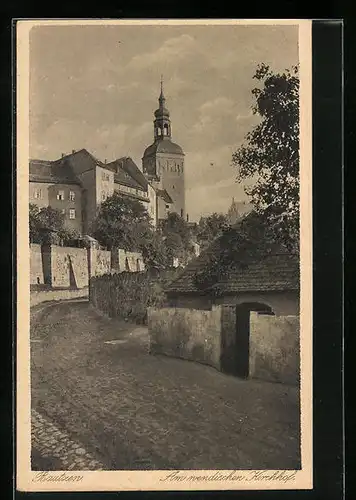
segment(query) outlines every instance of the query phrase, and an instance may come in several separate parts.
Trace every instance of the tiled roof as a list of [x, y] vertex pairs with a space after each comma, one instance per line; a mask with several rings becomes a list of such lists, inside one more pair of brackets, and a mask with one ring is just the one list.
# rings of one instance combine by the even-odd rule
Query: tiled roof
[[127, 157], [121, 158], [109, 163], [103, 163], [85, 149], [81, 149], [54, 161], [36, 160], [30, 160], [30, 181], [37, 182], [45, 182], [75, 184], [81, 184], [77, 176], [89, 170], [93, 170], [97, 166], [114, 172], [114, 182], [120, 184], [143, 191], [147, 191], [148, 183], [146, 179], [131, 158]]
[[30, 182], [46, 182], [51, 183], [72, 184], [76, 184], [80, 185], [80, 181], [78, 179], [74, 174], [72, 170], [68, 164], [62, 164], [55, 162], [39, 160], [30, 160], [29, 165], [29, 178]]
[[166, 203], [171, 204], [174, 202], [168, 193], [165, 189], [158, 189], [157, 191], [157, 195], [163, 199]]
[[138, 168], [131, 158], [125, 158], [120, 158], [113, 161], [106, 165], [109, 169], [115, 172], [114, 177], [115, 183], [121, 184], [137, 189], [147, 191], [148, 182]]
[[146, 190], [148, 187], [148, 182], [146, 178], [143, 174], [138, 167], [130, 157], [124, 157], [119, 159], [119, 161], [123, 162], [121, 164], [122, 168], [137, 182]]
[[80, 149], [82, 150], [75, 151], [57, 160], [53, 163], [64, 165], [69, 165], [77, 175], [87, 171], [93, 169], [97, 166], [109, 170], [111, 170], [106, 163], [102, 162], [89, 152], [85, 149]]
[[224, 235], [218, 238], [198, 257], [190, 262], [182, 272], [179, 277], [168, 286], [166, 290], [167, 294], [201, 293], [212, 292], [217, 294], [247, 292], [286, 291], [299, 289], [299, 256], [295, 253], [289, 253], [282, 249], [268, 253], [251, 253], [247, 259], [242, 252], [239, 256], [239, 250], [229, 250], [229, 239], [238, 228], [234, 228]]

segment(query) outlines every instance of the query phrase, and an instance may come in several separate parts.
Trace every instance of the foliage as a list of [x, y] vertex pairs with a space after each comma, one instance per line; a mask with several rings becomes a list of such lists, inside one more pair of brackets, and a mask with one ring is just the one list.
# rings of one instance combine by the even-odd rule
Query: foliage
[[176, 213], [172, 212], [163, 223], [162, 230], [162, 234], [164, 241], [169, 262], [172, 262], [173, 257], [178, 257], [180, 262], [183, 263], [187, 262], [191, 256], [192, 252], [191, 234], [190, 229], [186, 221]]
[[79, 240], [80, 236], [79, 232], [74, 229], [70, 229], [64, 228], [57, 232], [59, 233], [58, 234], [59, 238], [64, 246], [72, 246], [76, 243], [75, 242]]
[[[169, 213], [167, 219], [163, 222], [162, 234], [167, 238], [171, 238], [172, 234], [178, 235], [180, 239], [182, 247], [185, 251], [189, 248], [191, 236], [189, 227], [186, 221], [180, 216], [176, 213], [172, 212], [173, 213]], [[176, 238], [171, 240], [176, 242], [173, 244], [177, 244], [178, 239]]]
[[248, 266], [251, 261], [259, 260], [265, 256], [276, 251], [281, 251], [280, 245], [276, 240], [273, 230], [265, 221], [263, 215], [254, 211], [245, 216], [236, 226], [226, 229], [221, 237], [214, 241], [210, 248], [207, 256], [205, 265], [200, 270], [196, 272], [194, 279], [197, 286], [203, 290], [212, 286], [217, 282], [221, 280], [228, 279], [231, 269], [237, 266], [243, 267]]
[[56, 232], [58, 240], [60, 240], [60, 232], [64, 230], [64, 216], [57, 210], [50, 207], [44, 207], [40, 209], [35, 204], [29, 204], [29, 233], [31, 242], [41, 244], [49, 242], [49, 232]]
[[256, 211], [263, 216], [265, 223], [269, 224], [277, 238], [289, 246], [294, 246], [299, 237], [299, 80], [297, 67], [283, 73], [273, 73], [267, 65], [263, 64], [258, 66], [254, 78], [261, 82], [263, 88], [255, 88], [251, 91], [257, 101], [252, 112], [260, 115], [261, 121], [246, 137], [245, 142], [233, 155], [233, 163], [238, 169], [238, 181], [242, 183], [246, 178], [254, 181], [253, 185], [245, 188], [246, 192], [250, 197]]
[[222, 234], [224, 230], [228, 229], [229, 225], [228, 218], [225, 214], [214, 213], [205, 217], [201, 217], [198, 226], [198, 242], [204, 247], [208, 246], [214, 239]]
[[126, 320], [133, 321], [139, 323], [146, 323], [147, 319], [147, 307], [156, 307], [163, 306], [165, 302], [164, 286], [166, 285], [177, 276], [177, 271], [173, 269], [160, 272], [154, 275], [150, 273], [131, 273], [127, 272], [114, 274], [109, 274], [98, 277], [91, 278], [89, 288], [89, 299], [92, 304], [104, 313], [112, 317], [120, 317]]
[[145, 238], [148, 238], [151, 230], [150, 219], [147, 211], [139, 201], [126, 197], [121, 196], [120, 194], [115, 192], [112, 196], [108, 198], [101, 204], [99, 212], [93, 224], [92, 232], [92, 236], [98, 240], [100, 244], [110, 249], [115, 248], [121, 248], [128, 251], [138, 251], [145, 243]]
[[140, 246], [140, 250], [142, 254], [145, 264], [149, 271], [151, 269], [156, 269], [160, 270], [169, 267], [169, 258], [166, 246], [161, 234], [155, 231], [150, 230], [142, 240], [142, 244]]

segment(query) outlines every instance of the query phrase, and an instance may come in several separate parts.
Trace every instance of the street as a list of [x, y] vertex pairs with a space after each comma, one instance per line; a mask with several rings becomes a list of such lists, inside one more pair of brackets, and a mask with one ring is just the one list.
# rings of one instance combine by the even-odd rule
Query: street
[[299, 395], [297, 388], [255, 380], [246, 381], [223, 374], [210, 367], [187, 361], [161, 356], [150, 355], [147, 328], [100, 316], [90, 305], [86, 299], [37, 305], [31, 309], [31, 386], [32, 408], [32, 469], [40, 470], [191, 469], [300, 469], [299, 438]]

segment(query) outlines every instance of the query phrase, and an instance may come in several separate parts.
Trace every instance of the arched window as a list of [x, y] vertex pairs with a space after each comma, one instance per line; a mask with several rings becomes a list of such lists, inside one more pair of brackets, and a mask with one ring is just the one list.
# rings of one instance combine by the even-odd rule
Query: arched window
[[168, 124], [164, 124], [164, 135], [168, 135]]

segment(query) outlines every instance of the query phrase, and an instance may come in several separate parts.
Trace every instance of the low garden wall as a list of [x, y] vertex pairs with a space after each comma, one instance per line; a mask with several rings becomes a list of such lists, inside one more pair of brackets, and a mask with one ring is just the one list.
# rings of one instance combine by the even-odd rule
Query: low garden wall
[[299, 316], [278, 316], [262, 315], [255, 312], [250, 312], [250, 376], [267, 380], [281, 382], [293, 385], [297, 385], [299, 382], [300, 360], [299, 331]]
[[203, 310], [183, 308], [154, 308], [152, 307], [148, 309], [148, 323], [150, 339], [150, 352], [153, 354], [163, 354], [199, 362], [213, 366], [220, 370], [221, 348], [221, 331], [223, 326], [222, 317], [222, 308], [225, 306], [213, 306], [211, 310]]

